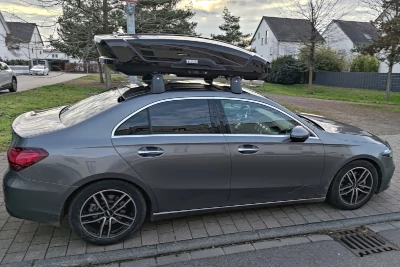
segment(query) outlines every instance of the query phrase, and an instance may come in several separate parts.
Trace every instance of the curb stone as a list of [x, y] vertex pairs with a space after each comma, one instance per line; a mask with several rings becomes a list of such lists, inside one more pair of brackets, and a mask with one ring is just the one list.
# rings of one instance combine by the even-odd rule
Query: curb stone
[[174, 253], [179, 254], [183, 252], [200, 250], [215, 247], [219, 247], [250, 242], [261, 241], [268, 239], [300, 235], [305, 235], [330, 231], [352, 228], [370, 224], [374, 224], [400, 220], [400, 213], [395, 213], [358, 218], [316, 223], [305, 225], [291, 226], [272, 229], [266, 229], [248, 232], [244, 232], [205, 238], [168, 243], [138, 248], [127, 249], [80, 255], [30, 261], [12, 264], [6, 264], [1, 266], [8, 267], [21, 267], [30, 266], [37, 267], [58, 266], [62, 267], [67, 266], [79, 266], [91, 264], [96, 265], [154, 257], [163, 256]]

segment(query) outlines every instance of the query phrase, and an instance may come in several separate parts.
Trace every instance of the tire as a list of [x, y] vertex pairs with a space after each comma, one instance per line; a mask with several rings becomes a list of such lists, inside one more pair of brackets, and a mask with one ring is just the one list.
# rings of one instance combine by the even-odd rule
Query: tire
[[18, 88], [17, 86], [17, 82], [16, 78], [12, 78], [12, 82], [11, 87], [10, 86], [9, 92], [17, 92]]
[[[363, 160], [357, 160], [346, 165], [337, 173], [330, 187], [327, 197], [327, 201], [334, 206], [340, 209], [347, 210], [352, 210], [360, 208], [368, 202], [375, 193], [378, 185], [378, 173], [375, 167], [370, 162]], [[355, 179], [359, 182], [354, 183]]]
[[[143, 223], [146, 216], [146, 202], [141, 192], [133, 185], [124, 181], [114, 180], [104, 180], [89, 185], [78, 192], [73, 199], [69, 208], [69, 223], [73, 231], [84, 240], [95, 245], [111, 245], [123, 241], [137, 231]], [[105, 203], [104, 199], [108, 199], [108, 207]], [[103, 225], [102, 235], [100, 235], [100, 230]], [[116, 205], [115, 209], [107, 209], [107, 207], [111, 208]], [[81, 221], [81, 215], [85, 216]], [[96, 214], [94, 216], [87, 214]], [[121, 224], [120, 222], [125, 223], [125, 225]], [[112, 222], [110, 230], [110, 222]]]

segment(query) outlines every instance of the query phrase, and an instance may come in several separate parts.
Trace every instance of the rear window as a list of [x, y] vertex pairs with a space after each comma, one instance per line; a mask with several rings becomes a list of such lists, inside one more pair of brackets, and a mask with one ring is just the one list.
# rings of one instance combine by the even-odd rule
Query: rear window
[[116, 90], [111, 90], [87, 98], [83, 100], [69, 106], [63, 109], [60, 113], [60, 119], [62, 123], [66, 126], [71, 126], [81, 122], [90, 118], [104, 111], [109, 109], [118, 104], [118, 98], [122, 95]]

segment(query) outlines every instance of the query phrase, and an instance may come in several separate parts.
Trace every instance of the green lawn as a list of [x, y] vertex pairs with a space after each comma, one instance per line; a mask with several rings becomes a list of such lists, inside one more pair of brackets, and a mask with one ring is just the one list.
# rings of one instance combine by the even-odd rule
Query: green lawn
[[265, 83], [263, 87], [256, 88], [256, 91], [261, 92], [259, 93], [266, 92], [276, 94], [294, 96], [323, 99], [336, 100], [355, 102], [371, 103], [388, 104], [400, 105], [400, 93], [391, 92], [391, 100], [389, 103], [385, 101], [386, 92], [375, 90], [360, 89], [356, 89], [333, 87], [313, 85], [313, 94], [307, 94], [308, 86], [306, 85], [283, 85], [277, 84]]
[[21, 114], [33, 110], [37, 110], [70, 104], [78, 101], [89, 96], [91, 94], [100, 92], [104, 90], [99, 83], [98, 87], [75, 86], [60, 84], [57, 85], [47, 86], [22, 92], [2, 95], [0, 97], [0, 151], [6, 151], [11, 141], [11, 125], [14, 119]]

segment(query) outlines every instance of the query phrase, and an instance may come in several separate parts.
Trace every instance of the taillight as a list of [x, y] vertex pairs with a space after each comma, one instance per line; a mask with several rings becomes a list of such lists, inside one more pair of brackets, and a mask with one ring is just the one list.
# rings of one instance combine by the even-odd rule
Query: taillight
[[13, 147], [8, 150], [8, 159], [9, 165], [11, 170], [18, 172], [31, 166], [40, 161], [44, 159], [49, 155], [47, 151], [41, 148], [29, 148]]

